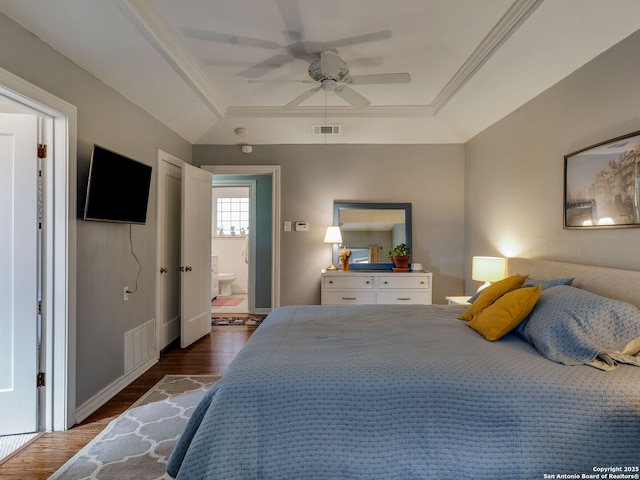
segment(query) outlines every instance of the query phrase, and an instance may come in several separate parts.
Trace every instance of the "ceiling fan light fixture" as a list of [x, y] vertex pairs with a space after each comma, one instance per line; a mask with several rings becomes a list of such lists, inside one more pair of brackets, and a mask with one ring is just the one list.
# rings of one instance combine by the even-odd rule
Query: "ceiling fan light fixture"
[[[298, 106], [319, 91], [323, 90], [326, 96], [327, 91], [333, 92], [353, 107], [360, 108], [367, 107], [371, 102], [365, 97], [349, 87], [349, 85], [370, 84], [391, 84], [410, 83], [411, 77], [409, 73], [388, 73], [350, 76], [348, 66], [338, 55], [336, 51], [323, 51], [315, 61], [309, 66], [308, 73], [312, 80], [321, 83], [317, 87], [307, 90], [282, 107], [284, 109], [291, 109]], [[305, 84], [309, 81], [297, 81]], [[326, 97], [325, 99], [325, 116], [326, 114]]]

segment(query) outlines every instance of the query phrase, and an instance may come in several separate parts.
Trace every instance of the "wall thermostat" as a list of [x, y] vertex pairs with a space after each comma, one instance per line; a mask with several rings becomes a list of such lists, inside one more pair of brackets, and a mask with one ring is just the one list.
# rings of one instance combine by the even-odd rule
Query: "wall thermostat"
[[303, 221], [299, 221], [295, 223], [295, 230], [298, 231], [308, 231], [309, 227], [308, 223]]

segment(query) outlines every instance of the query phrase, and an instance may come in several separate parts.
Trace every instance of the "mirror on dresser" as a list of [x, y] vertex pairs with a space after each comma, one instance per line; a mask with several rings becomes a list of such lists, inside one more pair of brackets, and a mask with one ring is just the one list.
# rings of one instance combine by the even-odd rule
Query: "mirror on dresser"
[[[411, 203], [384, 203], [350, 202], [334, 201], [333, 224], [340, 227], [344, 246], [351, 250], [352, 254], [349, 260], [349, 268], [357, 270], [392, 270], [393, 264], [386, 256], [386, 252], [398, 244], [405, 243], [411, 248], [412, 242]], [[335, 264], [339, 265], [338, 253], [339, 247], [334, 245], [333, 255]]]

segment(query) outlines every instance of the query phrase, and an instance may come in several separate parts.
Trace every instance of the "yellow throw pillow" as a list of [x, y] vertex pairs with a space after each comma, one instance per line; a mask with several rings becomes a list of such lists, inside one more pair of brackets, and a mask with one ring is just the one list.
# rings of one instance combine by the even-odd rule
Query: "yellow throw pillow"
[[528, 275], [521, 276], [517, 275], [515, 276], [511, 276], [496, 282], [485, 288], [482, 292], [469, 308], [458, 318], [462, 320], [471, 320], [483, 310], [494, 302], [504, 294], [513, 290], [518, 289], [522, 286]]
[[521, 288], [507, 293], [502, 296], [491, 305], [484, 309], [479, 315], [474, 317], [467, 325], [482, 334], [487, 340], [494, 341], [499, 339], [508, 333], [520, 324], [531, 311], [540, 297], [541, 285], [535, 287], [525, 288]]

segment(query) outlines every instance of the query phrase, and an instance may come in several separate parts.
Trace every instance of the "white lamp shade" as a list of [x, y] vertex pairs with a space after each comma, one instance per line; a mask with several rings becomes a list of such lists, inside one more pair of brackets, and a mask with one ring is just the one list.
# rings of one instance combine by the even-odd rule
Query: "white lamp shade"
[[325, 243], [330, 243], [337, 244], [342, 243], [342, 238], [340, 228], [337, 226], [331, 226], [327, 228], [324, 240]]
[[494, 282], [505, 278], [506, 268], [506, 259], [501, 257], [494, 257], [474, 256], [472, 260], [472, 280], [487, 282]]

